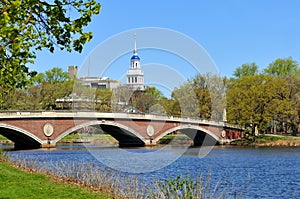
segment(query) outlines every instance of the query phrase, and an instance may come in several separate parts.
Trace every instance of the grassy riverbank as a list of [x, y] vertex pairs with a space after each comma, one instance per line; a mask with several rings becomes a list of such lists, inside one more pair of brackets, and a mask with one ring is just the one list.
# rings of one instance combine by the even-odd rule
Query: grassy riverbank
[[166, 135], [157, 142], [160, 144], [170, 144], [172, 141], [172, 144], [178, 144], [178, 145], [182, 144], [187, 145], [187, 144], [192, 145], [193, 143], [193, 142], [189, 137], [184, 134], [169, 134], [171, 135]]
[[242, 139], [236, 141], [233, 143], [237, 145], [248, 146], [282, 146], [289, 147], [300, 146], [300, 137], [298, 136], [290, 136], [276, 135], [272, 135], [266, 134], [268, 135], [251, 136], [246, 137]]
[[211, 188], [211, 176], [204, 177], [201, 173], [193, 180], [187, 176], [178, 175], [177, 177], [155, 182], [150, 186], [133, 176], [121, 176], [115, 171], [104, 171], [98, 167], [88, 164], [82, 164], [77, 162], [67, 163], [60, 162], [56, 164], [44, 166], [30, 160], [22, 159], [11, 159], [0, 152], [0, 198], [41, 198], [45, 199], [50, 198], [98, 198], [142, 199], [147, 198], [151, 199], [172, 198], [184, 199], [185, 198], [208, 198], [212, 199], [223, 198], [227, 198], [226, 187], [219, 187]]
[[60, 140], [59, 143], [82, 143], [99, 144], [117, 144], [118, 142], [118, 141], [108, 134], [69, 134]]
[[0, 161], [0, 198], [8, 198], [12, 199], [27, 198], [63, 198], [61, 199], [70, 198], [79, 199], [98, 198], [100, 199], [113, 198], [112, 196], [106, 193], [100, 192], [95, 192], [91, 189], [86, 187], [76, 185], [75, 183], [67, 183], [53, 176], [42, 174], [34, 173], [29, 170], [25, 171], [18, 168], [14, 167], [6, 162]]
[[12, 145], [13, 143], [13, 142], [9, 140], [5, 137], [0, 134], [0, 144]]
[[76, 162], [66, 162], [62, 161], [50, 163], [38, 162], [34, 160], [29, 160], [21, 158], [12, 159], [0, 150], [0, 198], [8, 198], [12, 199], [17, 198], [82, 198], [95, 198], [100, 199], [104, 198], [137, 199], [145, 198], [145, 194], [149, 193], [145, 189], [144, 183], [139, 184], [140, 182], [135, 178], [130, 176], [126, 177], [121, 176], [117, 171], [104, 170], [95, 165], [89, 163], [85, 164]]

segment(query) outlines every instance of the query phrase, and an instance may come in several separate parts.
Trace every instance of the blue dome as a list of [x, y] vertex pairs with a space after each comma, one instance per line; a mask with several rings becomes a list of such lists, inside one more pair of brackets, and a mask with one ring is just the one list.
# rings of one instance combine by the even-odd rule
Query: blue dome
[[139, 56], [137, 55], [133, 55], [131, 58], [131, 60], [140, 60]]

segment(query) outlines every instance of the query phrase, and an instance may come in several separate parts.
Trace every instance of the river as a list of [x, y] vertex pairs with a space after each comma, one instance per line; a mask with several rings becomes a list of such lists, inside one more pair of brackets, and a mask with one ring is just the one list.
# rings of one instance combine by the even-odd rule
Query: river
[[300, 147], [295, 147], [291, 148], [285, 147], [267, 147], [247, 148], [223, 146], [218, 146], [211, 148], [178, 148], [174, 147], [162, 148], [157, 147], [151, 148], [127, 148], [123, 149], [113, 146], [107, 147], [85, 146], [58, 146], [56, 149], [48, 150], [43, 149], [18, 151], [10, 151], [9, 153], [12, 158], [16, 158], [20, 157], [45, 162], [65, 161], [86, 162], [93, 162], [98, 164], [102, 167], [110, 167], [116, 170], [122, 171], [126, 174], [132, 174], [141, 178], [150, 185], [154, 181], [177, 176], [179, 174], [187, 175], [193, 178], [201, 174], [206, 177], [211, 177], [211, 187], [215, 188], [219, 191], [225, 191], [228, 195], [233, 197], [235, 193], [243, 198], [298, 198], [300, 195]]

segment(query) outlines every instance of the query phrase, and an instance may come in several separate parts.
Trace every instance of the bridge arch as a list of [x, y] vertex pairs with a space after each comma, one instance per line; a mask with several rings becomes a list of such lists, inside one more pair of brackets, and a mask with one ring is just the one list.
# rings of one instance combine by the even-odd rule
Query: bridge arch
[[[158, 142], [161, 138], [173, 132], [180, 131], [184, 134], [185, 134], [192, 139], [193, 139], [194, 143], [194, 145], [198, 145], [198, 143], [198, 142], [202, 142], [199, 145], [203, 144], [202, 143], [203, 140], [197, 140], [200, 139], [204, 139], [205, 134], [206, 135], [209, 135], [209, 140], [208, 138], [204, 144], [213, 145], [217, 143], [219, 143], [220, 140], [219, 137], [212, 132], [204, 128], [198, 126], [192, 125], [181, 125], [170, 129], [169, 129], [154, 139], [154, 142]], [[203, 132], [204, 134], [202, 135], [198, 132]], [[196, 141], [197, 143], [195, 143]]]
[[51, 142], [56, 143], [64, 137], [73, 132], [85, 127], [99, 125], [102, 130], [108, 134], [109, 134], [119, 141], [119, 146], [134, 146], [132, 145], [140, 146], [144, 146], [146, 142], [146, 140], [138, 133], [132, 129], [124, 125], [115, 122], [105, 121], [105, 122], [96, 120], [98, 121], [92, 121], [76, 125], [75, 127], [71, 128], [64, 132], [54, 140]]
[[12, 125], [1, 123], [0, 124], [0, 134], [4, 136], [15, 143], [15, 149], [28, 149], [37, 148], [41, 147], [41, 144], [43, 144], [43, 141], [39, 138], [33, 134], [26, 130]]

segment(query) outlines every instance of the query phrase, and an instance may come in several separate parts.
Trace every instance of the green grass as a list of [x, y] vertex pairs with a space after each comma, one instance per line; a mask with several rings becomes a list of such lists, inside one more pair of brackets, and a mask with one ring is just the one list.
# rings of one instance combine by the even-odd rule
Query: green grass
[[300, 144], [300, 138], [299, 136], [295, 136], [279, 135], [265, 134], [267, 135], [259, 135], [255, 137], [253, 136], [247, 136], [238, 140], [237, 139], [234, 143], [237, 145], [246, 146], [252, 146], [256, 145], [261, 146], [299, 146]]
[[0, 134], [0, 140], [8, 140], [8, 139]]
[[184, 134], [168, 134], [170, 135], [166, 135], [159, 140], [159, 143], [162, 144], [168, 144], [172, 141], [175, 140], [173, 141], [177, 141], [182, 140], [180, 141], [186, 140], [190, 140], [190, 138]]
[[51, 198], [60, 198], [64, 199], [68, 198], [85, 199], [94, 198], [101, 199], [112, 198], [108, 194], [104, 193], [97, 193], [93, 192], [90, 189], [72, 184], [60, 183], [56, 182], [49, 176], [42, 174], [34, 174], [23, 171], [17, 168], [11, 166], [7, 163], [3, 162], [0, 162], [0, 198], [18, 199], [21, 198], [40, 198], [44, 199]]
[[300, 140], [300, 137], [285, 136], [275, 135], [261, 135], [256, 137], [256, 141], [261, 143], [274, 142], [279, 140], [286, 141], [290, 141], [294, 140], [296, 141]]
[[70, 134], [66, 136], [61, 139], [61, 141], [65, 141], [75, 139], [80, 139], [81, 138], [79, 134]]
[[70, 134], [61, 139], [61, 141], [70, 141], [74, 139], [102, 139], [115, 140], [111, 135], [107, 134], [94, 134], [90, 135], [86, 134]]

